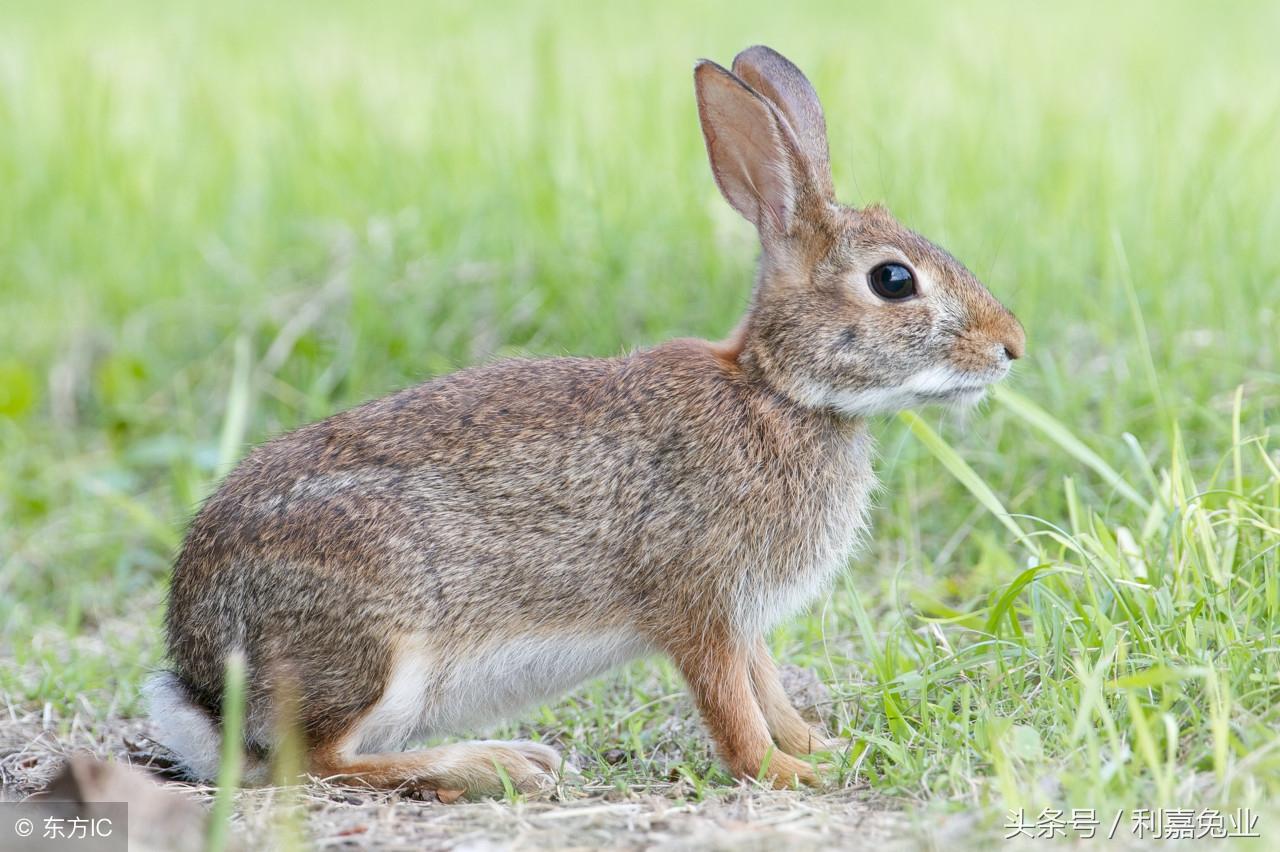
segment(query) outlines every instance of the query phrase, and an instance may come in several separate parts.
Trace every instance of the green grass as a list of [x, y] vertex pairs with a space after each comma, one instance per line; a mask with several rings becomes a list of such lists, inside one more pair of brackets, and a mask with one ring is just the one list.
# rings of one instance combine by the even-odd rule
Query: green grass
[[[749, 290], [755, 238], [717, 195], [705, 163], [691, 92], [691, 62], [766, 40], [808, 69], [827, 106], [836, 187], [847, 202], [885, 201], [900, 218], [960, 256], [1026, 323], [1030, 351], [1005, 392], [965, 424], [933, 411], [879, 425], [884, 486], [873, 545], [832, 598], [772, 638], [782, 658], [816, 667], [839, 700], [836, 711], [854, 744], [842, 772], [890, 794], [952, 807], [1274, 806], [1280, 793], [1280, 453], [1278, 449], [1280, 286], [1280, 91], [1272, 35], [1280, 25], [1275, 4], [885, 4], [614, 5], [16, 3], [0, 8], [0, 657], [0, 695], [16, 705], [131, 714], [140, 677], [159, 661], [158, 620], [167, 568], [187, 516], [249, 443], [434, 374], [511, 353], [607, 355], [676, 335], [723, 336], [741, 313]], [[591, 686], [523, 720], [593, 755], [621, 745], [631, 758], [597, 768], [605, 784], [656, 781], [679, 680], [653, 663]], [[727, 781], [706, 750], [690, 747], [676, 763], [698, 789]]]

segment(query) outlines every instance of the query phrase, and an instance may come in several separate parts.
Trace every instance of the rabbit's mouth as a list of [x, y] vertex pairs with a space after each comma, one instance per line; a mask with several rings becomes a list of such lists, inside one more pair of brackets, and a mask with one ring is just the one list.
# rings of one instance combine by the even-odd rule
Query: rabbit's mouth
[[919, 407], [938, 404], [961, 408], [974, 407], [983, 400], [989, 387], [1005, 378], [1009, 369], [997, 367], [989, 371], [975, 372], [945, 367], [923, 371], [912, 377], [901, 386], [915, 398], [909, 407]]
[[929, 406], [941, 406], [954, 411], [966, 412], [979, 406], [985, 398], [990, 383], [971, 383], [965, 385], [942, 389], [933, 392], [917, 393], [909, 405], [904, 405], [903, 408], [921, 408]]
[[926, 402], [947, 404], [965, 408], [974, 406], [981, 402], [986, 393], [987, 385], [984, 384], [958, 388], [941, 393]]
[[980, 402], [989, 386], [1003, 378], [1007, 370], [996, 370], [989, 373], [976, 373], [947, 366], [937, 366], [920, 371], [893, 385], [853, 389], [834, 388], [814, 382], [803, 387], [807, 403], [815, 406], [833, 410], [845, 416], [856, 417], [894, 414], [899, 411], [937, 404], [965, 407], [974, 405]]
[[988, 371], [974, 371], [957, 369], [952, 367], [935, 367], [914, 374], [901, 384], [902, 389], [911, 393], [923, 401], [949, 401], [971, 397], [980, 397], [990, 385], [1002, 380], [1007, 373], [1007, 369], [996, 368]]
[[919, 394], [922, 398], [941, 401], [947, 401], [975, 397], [980, 397], [986, 392], [988, 384], [975, 384], [950, 388], [934, 392]]

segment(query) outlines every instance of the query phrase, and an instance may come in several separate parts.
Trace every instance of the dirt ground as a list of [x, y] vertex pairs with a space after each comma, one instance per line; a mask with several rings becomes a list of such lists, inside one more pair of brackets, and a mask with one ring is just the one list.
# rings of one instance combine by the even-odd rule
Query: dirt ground
[[[743, 786], [710, 791], [699, 801], [681, 782], [648, 785], [644, 791], [594, 787], [588, 782], [568, 783], [547, 799], [511, 803], [498, 801], [444, 805], [315, 781], [294, 787], [252, 789], [239, 793], [234, 832], [242, 848], [391, 849], [698, 849], [799, 850], [936, 846], [943, 835], [962, 836], [962, 822], [925, 827], [907, 818], [900, 806], [862, 788], [820, 792], [779, 792]], [[73, 719], [69, 727], [53, 724], [47, 713], [23, 713], [11, 708], [0, 721], [0, 798], [15, 800], [44, 789], [62, 770], [70, 754], [87, 754], [146, 772], [158, 788], [209, 809], [212, 789], [166, 779], [164, 754], [147, 736], [146, 722], [120, 719], [83, 726]]]

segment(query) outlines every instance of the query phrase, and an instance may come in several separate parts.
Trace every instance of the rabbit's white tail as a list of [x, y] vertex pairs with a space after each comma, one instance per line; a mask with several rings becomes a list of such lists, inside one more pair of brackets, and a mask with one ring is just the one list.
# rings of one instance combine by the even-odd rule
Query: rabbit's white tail
[[[143, 687], [142, 691], [147, 701], [155, 740], [176, 754], [184, 771], [194, 781], [213, 781], [217, 779], [220, 763], [222, 739], [219, 727], [204, 709], [192, 701], [186, 689], [178, 677], [170, 672], [161, 672], [151, 677]], [[250, 758], [246, 762], [246, 780], [257, 773], [259, 761]]]

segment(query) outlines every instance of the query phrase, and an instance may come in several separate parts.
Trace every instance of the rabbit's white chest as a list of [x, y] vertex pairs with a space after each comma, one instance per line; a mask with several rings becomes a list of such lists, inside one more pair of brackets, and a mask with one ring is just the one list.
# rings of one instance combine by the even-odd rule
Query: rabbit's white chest
[[738, 611], [741, 623], [748, 631], [765, 632], [801, 611], [827, 592], [867, 535], [872, 494], [878, 485], [872, 467], [873, 444], [869, 436], [860, 433], [846, 448], [839, 460], [838, 476], [832, 477], [833, 487], [815, 490], [808, 504], [795, 508], [800, 528], [797, 535], [781, 544], [766, 537], [758, 555], [760, 570], [746, 571], [739, 589]]

